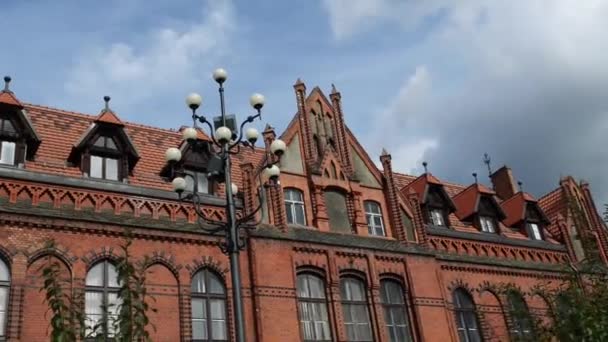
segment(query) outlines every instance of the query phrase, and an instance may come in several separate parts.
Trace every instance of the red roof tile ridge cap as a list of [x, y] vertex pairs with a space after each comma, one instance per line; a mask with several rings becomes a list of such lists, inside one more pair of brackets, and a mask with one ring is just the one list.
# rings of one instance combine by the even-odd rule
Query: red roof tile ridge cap
[[[92, 120], [96, 119], [100, 114], [95, 115], [72, 111], [49, 106], [27, 103], [23, 102], [25, 107], [33, 107], [44, 110], [50, 110], [59, 113], [82, 117]], [[151, 126], [139, 123], [136, 123], [128, 121], [123, 121], [121, 120], [126, 127], [134, 127], [152, 130], [162, 132], [175, 134], [179, 134], [178, 130]]]

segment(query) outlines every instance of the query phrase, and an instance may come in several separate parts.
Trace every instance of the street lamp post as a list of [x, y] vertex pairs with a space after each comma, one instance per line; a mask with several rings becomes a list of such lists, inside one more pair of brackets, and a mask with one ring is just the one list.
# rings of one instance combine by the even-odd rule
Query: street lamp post
[[[239, 254], [245, 246], [245, 241], [241, 234], [241, 229], [254, 227], [258, 224], [251, 222], [262, 207], [262, 199], [264, 188], [277, 185], [280, 170], [276, 164], [281, 155], [285, 152], [286, 147], [284, 142], [278, 139], [274, 140], [270, 147], [271, 153], [279, 158], [266, 157], [266, 163], [257, 174], [265, 179], [258, 188], [259, 205], [249, 213], [237, 218], [234, 195], [238, 192], [238, 188], [231, 180], [231, 155], [239, 152], [242, 145], [254, 149], [259, 135], [258, 131], [252, 127], [243, 132], [245, 125], [261, 118], [261, 110], [264, 104], [264, 97], [259, 94], [253, 94], [250, 99], [251, 106], [256, 110], [256, 114], [248, 116], [241, 124], [237, 136], [235, 116], [225, 114], [224, 83], [227, 79], [227, 72], [223, 69], [216, 69], [213, 73], [213, 77], [219, 86], [220, 103], [221, 115], [213, 119], [215, 128], [214, 132], [211, 123], [201, 114], [197, 114], [197, 109], [202, 105], [202, 97], [194, 92], [186, 97], [186, 103], [192, 111], [193, 127], [186, 128], [182, 132], [183, 137], [192, 151], [200, 151], [201, 143], [213, 145], [218, 151], [210, 160], [207, 171], [207, 177], [220, 182], [225, 182], [226, 210], [227, 222], [217, 221], [206, 216], [201, 208], [201, 197], [197, 192], [199, 179], [186, 172], [183, 168], [176, 167], [178, 163], [182, 158], [181, 150], [174, 148], [168, 148], [164, 156], [171, 166], [171, 175], [173, 187], [182, 201], [191, 201], [197, 214], [200, 228], [210, 233], [224, 233], [224, 240], [220, 247], [222, 251], [229, 256], [232, 284], [234, 317], [236, 336], [236, 342], [246, 342], [241, 286]], [[198, 141], [198, 123], [208, 126], [211, 134], [211, 143]], [[186, 177], [192, 177], [192, 192], [185, 193], [187, 186]]]

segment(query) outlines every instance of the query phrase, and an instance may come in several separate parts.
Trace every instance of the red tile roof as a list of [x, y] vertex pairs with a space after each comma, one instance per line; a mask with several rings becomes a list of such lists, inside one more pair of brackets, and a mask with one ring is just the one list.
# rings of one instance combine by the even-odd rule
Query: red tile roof
[[500, 204], [502, 208], [506, 215], [506, 219], [502, 222], [507, 226], [511, 227], [515, 225], [525, 219], [526, 210], [526, 206], [528, 202], [536, 203], [536, 200], [532, 196], [527, 193], [523, 192], [518, 192], [508, 199], [504, 201]]
[[5, 90], [0, 92], [0, 103], [20, 107], [18, 108], [23, 108], [23, 106], [20, 102], [14, 95], [11, 91], [7, 91]]
[[[117, 121], [122, 123], [126, 132], [133, 142], [141, 157], [129, 177], [129, 183], [138, 186], [167, 190], [171, 190], [171, 184], [164, 179], [159, 174], [165, 164], [164, 153], [168, 147], [178, 147], [182, 140], [181, 133], [175, 130], [162, 129], [126, 122], [120, 121], [114, 113], [104, 112], [97, 116], [88, 115], [31, 104], [25, 104], [25, 108], [42, 141], [34, 161], [27, 161], [25, 166], [28, 170], [72, 177], [82, 177], [79, 165], [70, 165], [67, 160], [73, 146], [89, 127], [97, 120]], [[242, 184], [242, 176], [240, 164], [251, 161], [255, 165], [260, 163], [264, 155], [264, 149], [257, 149], [253, 151], [249, 149], [242, 149], [239, 154], [233, 156], [233, 180], [240, 188]], [[200, 136], [206, 138], [205, 134]]]
[[466, 219], [476, 212], [479, 197], [483, 194], [488, 195], [493, 197], [495, 193], [483, 185], [478, 183], [474, 183], [452, 198], [455, 203], [457, 208], [456, 214], [461, 220]]

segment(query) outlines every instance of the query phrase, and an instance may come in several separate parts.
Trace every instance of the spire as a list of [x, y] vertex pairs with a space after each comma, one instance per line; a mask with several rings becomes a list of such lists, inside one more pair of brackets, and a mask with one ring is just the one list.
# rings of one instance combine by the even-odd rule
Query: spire
[[4, 78], [5, 86], [3, 92], [11, 92], [9, 88], [9, 85], [11, 81], [11, 77], [9, 76], [5, 76]]
[[110, 124], [122, 126], [124, 125], [122, 121], [118, 118], [117, 114], [112, 111], [109, 106], [109, 103], [111, 99], [110, 96], [107, 95], [103, 97], [104, 103], [104, 107], [101, 111], [99, 115], [97, 117], [95, 121]]
[[23, 108], [23, 106], [10, 89], [10, 84], [11, 80], [12, 80], [10, 76], [5, 76], [4, 79], [5, 84], [4, 88], [0, 93], [0, 103], [8, 105], [17, 107], [21, 109]]

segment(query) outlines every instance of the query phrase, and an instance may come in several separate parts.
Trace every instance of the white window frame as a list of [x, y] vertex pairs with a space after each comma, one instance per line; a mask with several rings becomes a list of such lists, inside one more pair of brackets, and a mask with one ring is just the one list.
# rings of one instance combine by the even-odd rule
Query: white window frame
[[[306, 212], [305, 208], [304, 195], [302, 191], [298, 189], [294, 188], [284, 188], [284, 199], [286, 210], [290, 213], [293, 222], [289, 222], [289, 215], [287, 215], [288, 221], [289, 224], [306, 225]], [[303, 222], [297, 222], [297, 213], [300, 209], [303, 218]], [[295, 197], [299, 197], [299, 199]]]
[[541, 231], [541, 227], [538, 223], [532, 222], [528, 223], [528, 224], [530, 235], [530, 237], [534, 240], [542, 241], [543, 240], [543, 236]]
[[[109, 157], [95, 154], [91, 154], [90, 158], [89, 173], [89, 177], [93, 178], [114, 181], [120, 181], [120, 170], [121, 164], [120, 166], [121, 158]], [[116, 178], [108, 178], [108, 160], [116, 161]], [[102, 173], [99, 176], [94, 174], [94, 166], [93, 168], [94, 159], [97, 159], [101, 161], [101, 170], [98, 170]]]
[[444, 213], [442, 209], [435, 208], [431, 208], [429, 211], [429, 223], [434, 226], [445, 227], [447, 226], [445, 219]]
[[[382, 209], [379, 203], [371, 200], [366, 200], [368, 201], [364, 201], [364, 207], [368, 229], [368, 234], [372, 236], [386, 236], [386, 233], [383, 220], [382, 213]], [[375, 218], [379, 218], [380, 223], [379, 227], [375, 222]], [[372, 209], [378, 209], [375, 211]], [[378, 233], [380, 230], [380, 234]]]
[[483, 232], [490, 233], [496, 233], [497, 229], [496, 224], [496, 222], [494, 218], [490, 216], [483, 216], [483, 215], [479, 217], [479, 218], [481, 229]]
[[[16, 155], [16, 143], [12, 141], [0, 140], [0, 164], [3, 165], [15, 165]], [[6, 157], [7, 152], [11, 158]]]

